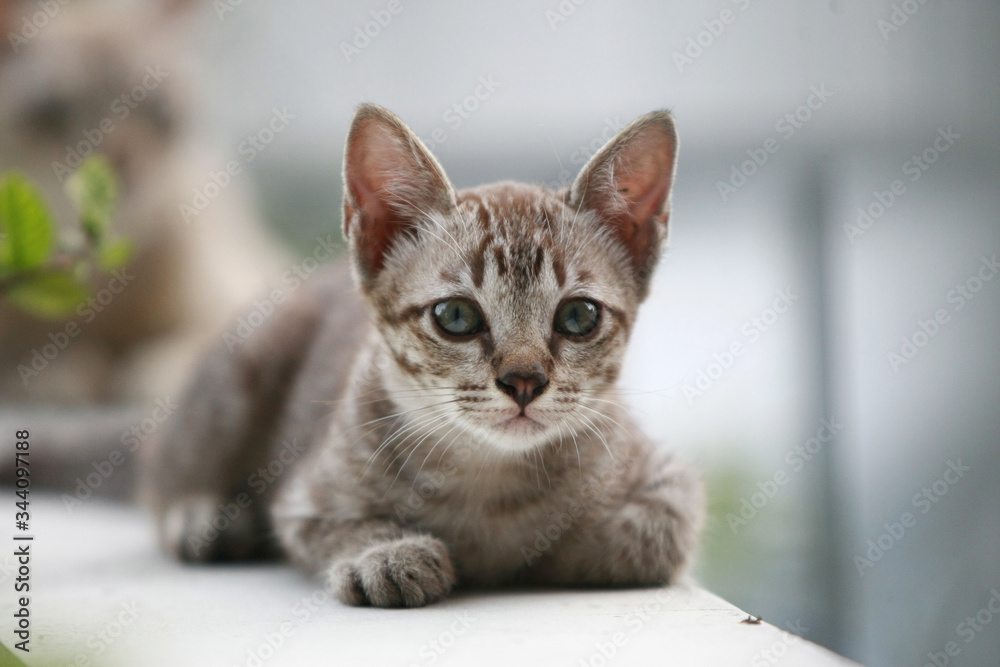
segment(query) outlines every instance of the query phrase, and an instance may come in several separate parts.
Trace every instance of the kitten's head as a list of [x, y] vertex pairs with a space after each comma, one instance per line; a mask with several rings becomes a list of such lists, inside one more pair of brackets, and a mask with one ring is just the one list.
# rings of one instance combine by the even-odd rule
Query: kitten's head
[[356, 113], [346, 147], [344, 232], [350, 244], [355, 275], [394, 359], [386, 373], [388, 394], [418, 420], [435, 424], [442, 436], [457, 427], [507, 451], [524, 451], [565, 436], [607, 426], [605, 395], [616, 380], [639, 303], [644, 299], [666, 230], [676, 154], [676, 137], [672, 117], [657, 111], [637, 119], [596, 154], [567, 191], [506, 182], [456, 192], [438, 162], [401, 120], [379, 106], [365, 105]]

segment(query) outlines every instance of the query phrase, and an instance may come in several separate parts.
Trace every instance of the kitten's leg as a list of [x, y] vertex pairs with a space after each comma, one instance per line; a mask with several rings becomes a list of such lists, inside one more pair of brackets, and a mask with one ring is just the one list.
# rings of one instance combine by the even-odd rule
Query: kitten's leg
[[266, 509], [261, 496], [251, 490], [248, 481], [256, 467], [265, 463], [270, 426], [261, 416], [269, 417], [264, 408], [269, 398], [273, 405], [271, 412], [280, 408], [285, 383], [245, 380], [250, 371], [242, 357], [217, 350], [205, 360], [193, 385], [162, 431], [150, 440], [148, 448], [143, 451], [142, 498], [155, 514], [161, 546], [175, 557], [188, 562], [208, 562], [267, 557], [275, 550], [270, 543]]
[[445, 597], [456, 584], [455, 571], [446, 545], [435, 537], [407, 529], [390, 520], [378, 519], [344, 522], [337, 522], [327, 519], [299, 519], [282, 521], [277, 521], [283, 545], [292, 559], [309, 570], [326, 573], [330, 587], [344, 603], [360, 606], [396, 607], [417, 607], [427, 605]]
[[233, 499], [219, 491], [218, 495], [206, 494], [192, 494], [176, 498], [164, 509], [159, 517], [158, 530], [162, 548], [177, 559], [189, 562], [233, 561], [260, 558], [276, 555], [266, 539], [268, 527], [260, 508], [254, 505], [241, 506]]
[[693, 555], [701, 525], [703, 501], [700, 482], [693, 473], [671, 458], [655, 460], [642, 484], [620, 502], [607, 503], [603, 497], [582, 504], [583, 510], [577, 526], [552, 545], [552, 549], [524, 571], [525, 579], [537, 583], [611, 585], [657, 585], [675, 583]]
[[224, 339], [207, 353], [178, 410], [142, 450], [142, 496], [156, 516], [160, 541], [166, 550], [182, 560], [199, 562], [269, 557], [276, 555], [268, 509], [275, 483], [261, 485], [262, 476], [257, 471], [280, 459], [279, 429], [300, 373], [320, 325], [322, 313], [321, 304], [310, 292], [302, 291], [246, 340], [232, 348]]

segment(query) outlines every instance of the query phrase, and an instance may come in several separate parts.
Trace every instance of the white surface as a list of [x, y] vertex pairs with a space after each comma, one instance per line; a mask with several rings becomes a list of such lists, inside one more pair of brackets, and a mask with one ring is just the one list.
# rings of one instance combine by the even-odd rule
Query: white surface
[[[740, 622], [748, 616], [720, 598], [693, 586], [617, 591], [512, 591], [464, 592], [432, 607], [414, 610], [359, 609], [340, 605], [315, 581], [285, 565], [190, 567], [171, 562], [157, 551], [147, 519], [136, 509], [88, 501], [70, 514], [57, 497], [32, 494], [32, 649], [27, 665], [227, 666], [246, 665], [563, 665], [804, 665], [816, 666], [854, 664], [766, 623], [751, 625]], [[11, 549], [3, 548], [0, 573], [0, 617], [10, 620], [14, 598]], [[0, 626], [0, 638], [10, 648], [13, 643], [9, 621]]]

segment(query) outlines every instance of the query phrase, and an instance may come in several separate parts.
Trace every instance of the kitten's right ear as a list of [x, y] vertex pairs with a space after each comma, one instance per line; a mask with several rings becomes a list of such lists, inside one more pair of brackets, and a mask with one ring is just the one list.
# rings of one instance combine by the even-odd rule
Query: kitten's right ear
[[344, 200], [344, 235], [349, 242], [354, 262], [364, 287], [378, 275], [394, 242], [404, 234], [414, 234], [420, 219], [431, 213], [448, 214], [456, 205], [455, 192], [440, 165], [414, 133], [396, 116], [382, 107], [366, 103], [357, 110], [348, 136], [344, 164], [345, 193]]

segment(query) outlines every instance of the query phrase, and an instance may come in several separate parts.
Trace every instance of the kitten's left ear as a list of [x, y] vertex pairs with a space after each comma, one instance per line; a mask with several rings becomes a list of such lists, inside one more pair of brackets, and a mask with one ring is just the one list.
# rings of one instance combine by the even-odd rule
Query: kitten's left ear
[[646, 295], [648, 281], [659, 255], [661, 244], [666, 235], [677, 150], [677, 136], [672, 116], [668, 112], [659, 111], [642, 116], [623, 130], [599, 151], [585, 166], [570, 190], [568, 200], [570, 207], [593, 211], [601, 221], [610, 226], [616, 236], [624, 245], [633, 264], [641, 296]]
[[387, 254], [401, 237], [415, 234], [420, 221], [432, 213], [448, 214], [456, 205], [456, 195], [442, 168], [416, 135], [396, 116], [382, 107], [366, 103], [357, 110], [349, 133], [345, 153], [344, 236], [348, 239], [363, 288], [368, 286], [381, 271]]

